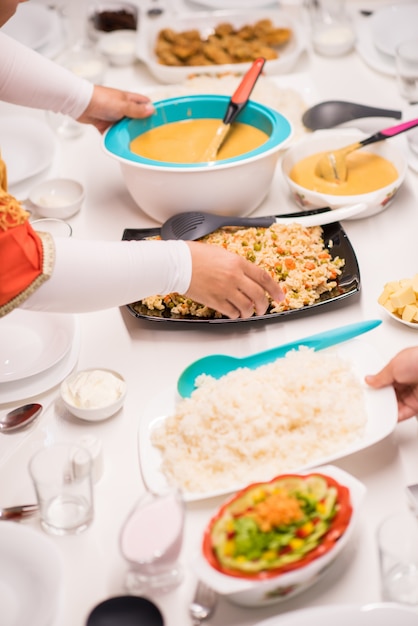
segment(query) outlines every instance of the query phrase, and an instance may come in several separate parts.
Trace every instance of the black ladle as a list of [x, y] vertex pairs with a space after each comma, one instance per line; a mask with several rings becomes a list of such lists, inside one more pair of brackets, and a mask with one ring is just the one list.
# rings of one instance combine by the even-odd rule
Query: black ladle
[[118, 596], [108, 599], [100, 603], [93, 609], [87, 619], [86, 626], [110, 626], [111, 624], [117, 626], [164, 626], [163, 616], [157, 606], [152, 602], [144, 597], [132, 596]]
[[385, 109], [350, 102], [334, 100], [336, 101], [325, 101], [317, 104], [305, 111], [302, 117], [302, 121], [305, 127], [310, 130], [314, 130], [330, 128], [351, 120], [369, 117], [388, 117], [397, 119], [401, 119], [402, 115], [402, 111]]

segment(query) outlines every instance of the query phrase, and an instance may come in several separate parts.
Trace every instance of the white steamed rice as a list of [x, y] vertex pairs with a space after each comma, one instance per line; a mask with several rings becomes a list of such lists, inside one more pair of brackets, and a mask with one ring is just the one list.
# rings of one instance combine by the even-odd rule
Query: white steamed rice
[[365, 399], [362, 383], [353, 370], [352, 365], [335, 352], [316, 352], [303, 346], [297, 351], [291, 351], [285, 357], [255, 370], [243, 369], [236, 370], [217, 380], [205, 375], [196, 380], [198, 387], [189, 398], [181, 400], [174, 415], [168, 417], [152, 434], [152, 444], [161, 450], [162, 458], [162, 470], [170, 482], [178, 485], [188, 492], [208, 492], [232, 488], [259, 480], [269, 479], [280, 473], [316, 464], [326, 457], [342, 453], [350, 443], [362, 438], [367, 420]]

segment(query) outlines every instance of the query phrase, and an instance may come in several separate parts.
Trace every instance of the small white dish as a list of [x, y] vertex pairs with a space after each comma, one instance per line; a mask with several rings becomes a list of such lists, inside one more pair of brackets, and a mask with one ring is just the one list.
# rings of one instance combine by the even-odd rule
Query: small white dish
[[0, 383], [10, 383], [14, 381], [22, 381], [30, 377], [41, 373], [57, 364], [70, 351], [75, 331], [75, 321], [73, 316], [16, 309], [0, 320], [0, 343], [1, 347], [0, 368]]
[[382, 53], [395, 58], [395, 52], [398, 45], [403, 41], [410, 39], [416, 38], [418, 33], [417, 27], [418, 21], [418, 6], [415, 4], [393, 4], [376, 10], [370, 18], [370, 30], [374, 46]]
[[392, 313], [383, 306], [381, 306], [381, 308], [385, 313], [387, 315], [391, 318], [397, 322], [414, 329], [414, 330], [418, 330], [418, 322], [409, 322], [405, 320], [404, 320], [399, 316], [393, 313]]
[[54, 23], [54, 12], [41, 4], [30, 2], [17, 5], [16, 13], [12, 16], [2, 28], [3, 33], [4, 32], [24, 45], [33, 49], [38, 50], [43, 46], [47, 44], [53, 31]]
[[326, 626], [353, 626], [394, 626], [415, 626], [417, 622], [417, 614], [416, 609], [398, 604], [383, 602], [358, 606], [349, 604], [345, 605], [340, 604], [307, 608], [277, 615], [257, 623], [255, 626], [307, 626], [308, 624]]
[[392, 76], [396, 76], [395, 60], [392, 56], [384, 54], [376, 48], [373, 42], [370, 31], [370, 17], [363, 17], [357, 12], [353, 12], [353, 21], [357, 37], [355, 47], [359, 55], [370, 68], [383, 74]]
[[88, 421], [101, 421], [110, 418], [122, 408], [126, 395], [127, 387], [124, 378], [116, 371], [100, 368], [93, 368], [74, 372], [60, 384], [60, 392], [63, 403], [70, 413], [80, 419]]
[[12, 522], [3, 521], [0, 526], [0, 592], [1, 622], [2, 626], [44, 626], [54, 622], [61, 598], [63, 579], [63, 563], [59, 549], [53, 541], [42, 533], [30, 527]]
[[15, 116], [0, 116], [0, 132], [2, 157], [6, 163], [9, 188], [45, 170], [52, 162], [55, 155], [57, 142], [54, 134], [46, 122], [36, 117], [13, 115]]
[[116, 30], [111, 32], [102, 34], [97, 45], [99, 51], [104, 55], [111, 65], [116, 66], [124, 66], [132, 64], [136, 58], [136, 32], [129, 30]]
[[324, 56], [329, 56], [333, 57], [343, 55], [349, 52], [353, 48], [355, 41], [355, 33], [348, 21], [346, 22], [325, 24], [321, 27], [316, 28], [313, 33], [312, 40], [312, 44], [316, 52]]
[[29, 200], [34, 206], [40, 216], [61, 219], [66, 219], [76, 214], [81, 208], [85, 196], [83, 186], [77, 181], [70, 179], [59, 179], [45, 180], [32, 189], [29, 195]]

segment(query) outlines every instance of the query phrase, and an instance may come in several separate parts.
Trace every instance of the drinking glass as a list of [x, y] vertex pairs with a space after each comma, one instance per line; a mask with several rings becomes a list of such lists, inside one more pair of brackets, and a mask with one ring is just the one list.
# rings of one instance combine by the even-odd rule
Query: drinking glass
[[129, 566], [125, 581], [127, 590], [134, 595], [140, 595], [148, 591], [157, 590], [161, 592], [168, 591], [179, 585], [183, 577], [183, 571], [178, 562], [182, 544], [184, 523], [184, 503], [180, 492], [175, 489], [170, 489], [158, 494], [147, 492], [139, 500], [131, 512], [122, 528], [120, 536], [120, 549]]
[[417, 39], [407, 40], [400, 43], [397, 47], [395, 52], [396, 72], [397, 82], [401, 96], [407, 100], [410, 104], [414, 104], [418, 103], [418, 37]]
[[377, 531], [377, 539], [381, 580], [384, 601], [401, 603], [418, 607], [418, 518], [412, 514], [404, 512], [391, 515], [382, 521]]
[[70, 443], [58, 443], [39, 449], [29, 461], [29, 471], [34, 485], [40, 512], [41, 524], [46, 531], [56, 535], [77, 534], [86, 529], [93, 519], [92, 461], [89, 451], [83, 447]]

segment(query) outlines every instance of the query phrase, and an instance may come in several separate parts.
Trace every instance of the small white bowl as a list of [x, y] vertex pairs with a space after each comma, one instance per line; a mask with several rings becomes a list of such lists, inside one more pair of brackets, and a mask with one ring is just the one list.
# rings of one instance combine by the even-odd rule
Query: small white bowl
[[106, 58], [112, 66], [124, 66], [132, 64], [136, 58], [136, 42], [137, 36], [136, 32], [128, 30], [117, 30], [101, 35], [98, 44], [98, 49]]
[[418, 330], [418, 322], [409, 322], [405, 320], [404, 320], [399, 316], [391, 312], [383, 306], [379, 305], [381, 308], [385, 313], [387, 315], [391, 318], [397, 322], [409, 327], [415, 330]]
[[123, 377], [116, 371], [100, 368], [94, 368], [85, 370], [74, 372], [61, 383], [60, 392], [63, 403], [71, 414], [81, 419], [89, 421], [101, 421], [109, 418], [122, 408], [126, 395], [126, 383]]
[[36, 211], [40, 216], [61, 219], [66, 219], [76, 214], [81, 208], [84, 198], [84, 187], [77, 181], [69, 179], [53, 179], [42, 182], [30, 191], [29, 196], [29, 200], [36, 209]]
[[210, 587], [233, 603], [244, 607], [261, 607], [284, 601], [305, 590], [318, 581], [328, 570], [330, 566], [349, 542], [359, 515], [359, 509], [366, 493], [366, 487], [352, 475], [337, 467], [329, 465], [301, 472], [298, 474], [308, 474], [317, 472], [331, 477], [349, 489], [352, 508], [352, 514], [348, 525], [343, 534], [329, 551], [309, 562], [304, 566], [269, 578], [253, 580], [232, 576], [222, 573], [211, 566], [203, 555], [202, 548], [193, 564], [197, 576]]
[[392, 183], [372, 192], [354, 195], [334, 195], [317, 192], [301, 186], [290, 178], [290, 173], [294, 165], [307, 156], [329, 150], [333, 150], [343, 147], [367, 137], [368, 135], [357, 129], [330, 129], [314, 131], [311, 135], [300, 140], [288, 149], [282, 160], [282, 171], [293, 198], [298, 206], [305, 210], [328, 206], [333, 209], [358, 203], [363, 203], [367, 204], [367, 210], [350, 219], [355, 219], [369, 217], [385, 210], [393, 200], [405, 178], [408, 165], [406, 155], [394, 143], [393, 139], [383, 141], [367, 146], [367, 151], [375, 153], [391, 161], [398, 171], [398, 178]]
[[46, 232], [54, 237], [63, 238], [68, 238], [72, 236], [72, 229], [71, 225], [67, 222], [61, 219], [53, 218], [41, 218], [39, 219], [31, 220], [30, 223], [34, 230], [40, 232]]

